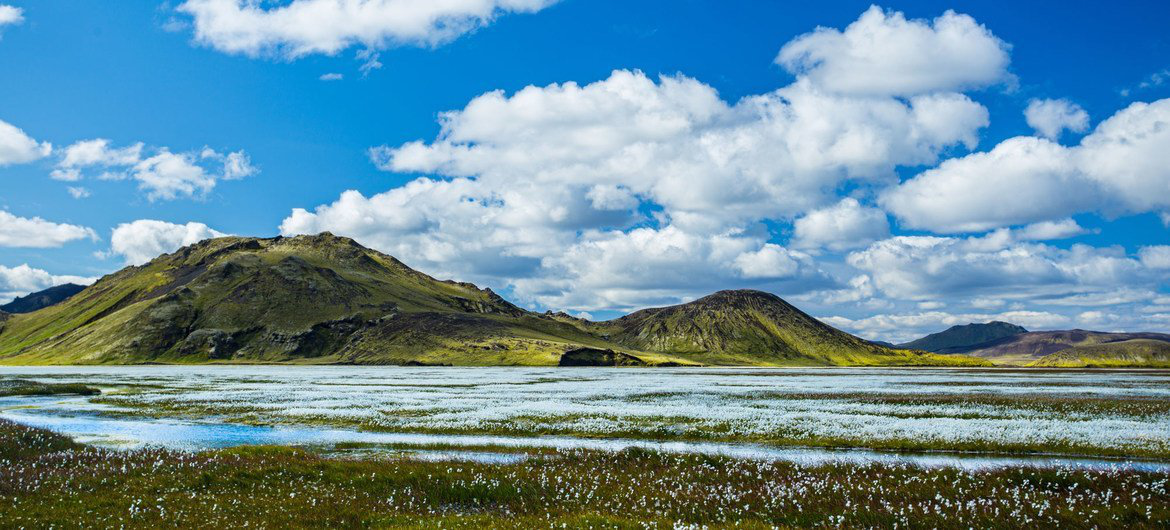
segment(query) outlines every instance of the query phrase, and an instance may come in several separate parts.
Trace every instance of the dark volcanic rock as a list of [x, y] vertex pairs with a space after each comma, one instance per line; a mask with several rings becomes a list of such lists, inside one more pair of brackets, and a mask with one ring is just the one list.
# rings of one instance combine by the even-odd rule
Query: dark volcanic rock
[[577, 348], [566, 352], [560, 357], [559, 366], [583, 366], [590, 367], [613, 366], [648, 366], [646, 362], [639, 358], [628, 354], [607, 349], [583, 348]]

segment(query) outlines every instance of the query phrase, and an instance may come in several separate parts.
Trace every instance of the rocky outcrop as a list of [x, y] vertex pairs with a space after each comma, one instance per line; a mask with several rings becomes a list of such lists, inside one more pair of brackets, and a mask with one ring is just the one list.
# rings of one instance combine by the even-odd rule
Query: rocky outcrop
[[620, 367], [649, 366], [646, 362], [639, 358], [628, 354], [608, 349], [586, 348], [578, 348], [564, 352], [558, 364], [563, 367]]

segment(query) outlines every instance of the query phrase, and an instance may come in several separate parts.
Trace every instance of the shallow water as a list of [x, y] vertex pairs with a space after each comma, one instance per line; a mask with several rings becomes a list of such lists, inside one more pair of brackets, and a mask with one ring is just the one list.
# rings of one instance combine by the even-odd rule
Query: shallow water
[[[112, 448], [128, 449], [150, 447], [184, 450], [199, 450], [248, 445], [276, 445], [304, 447], [329, 451], [341, 444], [362, 444], [361, 453], [400, 452], [412, 457], [429, 460], [465, 460], [489, 463], [511, 463], [521, 461], [528, 455], [505, 452], [493, 452], [483, 448], [498, 448], [502, 450], [532, 449], [620, 451], [633, 448], [676, 454], [698, 454], [756, 460], [785, 461], [805, 465], [840, 463], [876, 463], [976, 469], [1016, 466], [1047, 467], [1073, 467], [1099, 469], [1132, 469], [1170, 473], [1170, 463], [1058, 457], [1014, 457], [948, 453], [913, 454], [857, 450], [834, 450], [811, 448], [783, 448], [764, 445], [681, 441], [676, 442], [624, 439], [592, 439], [565, 437], [521, 437], [478, 435], [444, 435], [371, 432], [303, 426], [264, 426], [162, 419], [106, 417], [85, 409], [84, 398], [35, 397], [31, 398], [0, 398], [0, 418], [69, 435], [79, 442]], [[470, 448], [466, 450], [451, 450], [452, 446]], [[445, 449], [427, 449], [439, 445]]]
[[[349, 443], [420, 447], [435, 446], [619, 450], [629, 448], [783, 460], [811, 464], [830, 462], [882, 462], [971, 467], [1026, 465], [1138, 466], [1165, 470], [1164, 464], [1122, 464], [1109, 460], [1062, 458], [1006, 458], [936, 453], [916, 455], [776, 447], [750, 444], [661, 441], [717, 429], [743, 439], [756, 435], [850, 436], [860, 440], [923, 439], [941, 444], [987, 439], [1036, 444], [1067, 442], [1106, 448], [1170, 447], [1170, 416], [1157, 406], [1149, 413], [1120, 413], [1032, 406], [1028, 400], [1038, 396], [1073, 400], [1088, 397], [1155, 405], [1170, 401], [1170, 373], [1155, 371], [1030, 371], [927, 369], [617, 369], [232, 366], [153, 366], [145, 367], [0, 367], [0, 376], [62, 382], [81, 382], [105, 388], [107, 404], [93, 404], [86, 398], [0, 398], [0, 417], [57, 430], [91, 443], [123, 447], [154, 445], [183, 449], [201, 449], [246, 444], [272, 444], [323, 447]], [[578, 432], [607, 439], [533, 436], [434, 435], [401, 433], [435, 428], [454, 432], [501, 429], [537, 432]], [[142, 408], [176, 414], [169, 419], [101, 415], [111, 410], [134, 413]], [[1007, 397], [1009, 404], [930, 401], [957, 397]], [[896, 403], [860, 401], [854, 397], [911, 396], [924, 402]], [[476, 459], [475, 451], [429, 451], [424, 457]], [[276, 427], [247, 425], [243, 422], [280, 425]]]

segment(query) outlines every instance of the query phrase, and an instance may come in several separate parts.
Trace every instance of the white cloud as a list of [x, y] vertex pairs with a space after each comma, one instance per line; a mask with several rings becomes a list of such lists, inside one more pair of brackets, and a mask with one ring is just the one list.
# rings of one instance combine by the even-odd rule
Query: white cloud
[[80, 199], [89, 197], [91, 193], [87, 188], [83, 187], [74, 186], [70, 186], [66, 188], [68, 192], [74, 199]]
[[153, 154], [145, 156], [146, 146], [141, 142], [121, 148], [112, 148], [108, 139], [95, 139], [78, 142], [66, 148], [51, 177], [57, 180], [76, 182], [86, 178], [86, 169], [99, 168], [103, 170], [97, 177], [104, 180], [117, 180], [128, 178], [135, 180], [151, 201], [201, 196], [213, 189], [220, 180], [234, 180], [257, 174], [258, 170], [243, 151], [222, 154], [206, 147], [198, 153], [190, 152], [175, 153], [164, 147], [151, 150]]
[[97, 278], [66, 275], [54, 275], [41, 269], [33, 268], [26, 264], [13, 267], [0, 265], [0, 303], [6, 303], [17, 297], [67, 283], [86, 285], [92, 284]]
[[44, 142], [39, 143], [30, 137], [22, 130], [0, 119], [0, 167], [31, 162], [49, 155], [52, 150], [51, 144]]
[[339, 81], [344, 79], [344, 75], [339, 73], [328, 73], [322, 74], [319, 78], [319, 80], [324, 81]]
[[[585, 233], [628, 229], [645, 220], [638, 207], [647, 203], [660, 210], [653, 220], [660, 228], [708, 242], [732, 231], [751, 228], [761, 219], [783, 219], [832, 200], [835, 184], [845, 180], [892, 181], [896, 164], [931, 163], [945, 147], [974, 141], [975, 131], [987, 123], [986, 110], [960, 94], [921, 96], [905, 102], [889, 98], [855, 98], [823, 95], [805, 82], [728, 106], [709, 86], [687, 77], [666, 77], [657, 83], [638, 72], [616, 71], [607, 79], [583, 87], [572, 83], [527, 88], [509, 97], [498, 91], [477, 97], [461, 111], [442, 114], [442, 132], [435, 142], [372, 149], [373, 161], [390, 171], [436, 173], [452, 180], [424, 178], [370, 198], [348, 191], [335, 203], [312, 210], [296, 209], [282, 225], [282, 233], [312, 233], [325, 230], [354, 237], [430, 271], [463, 279], [516, 284], [518, 293], [561, 307], [604, 309], [606, 303], [629, 304], [635, 297], [629, 292], [607, 294], [587, 284], [593, 274], [557, 260], [585, 248], [619, 249], [617, 242], [586, 241]], [[738, 282], [764, 272], [750, 261], [772, 255], [766, 253], [740, 260]], [[520, 280], [544, 275], [564, 280], [553, 295], [545, 278], [539, 288]], [[740, 253], [761, 252], [767, 238], [754, 235]], [[701, 287], [682, 278], [671, 293], [695, 293]], [[644, 300], [661, 300], [668, 290], [646, 288]], [[594, 300], [582, 299], [589, 292], [597, 292]]]
[[775, 61], [796, 75], [806, 76], [819, 86], [831, 91], [850, 94], [907, 96], [932, 92], [961, 90], [989, 86], [1009, 80], [1009, 46], [969, 16], [949, 11], [932, 21], [906, 19], [901, 12], [886, 12], [874, 5], [843, 31], [821, 27], [786, 44]]
[[24, 21], [22, 9], [10, 5], [0, 4], [0, 28], [7, 25], [16, 25], [21, 23]]
[[982, 231], [998, 227], [1056, 219], [1083, 212], [1116, 215], [1170, 210], [1170, 114], [1170, 98], [1150, 103], [1134, 103], [1103, 122], [1077, 146], [1066, 147], [1041, 138], [1019, 137], [1006, 140], [991, 150], [949, 160], [923, 173], [885, 194], [879, 202], [898, 217], [904, 226], [946, 233]]
[[1157, 245], [1142, 247], [1139, 251], [1139, 256], [1142, 263], [1147, 267], [1153, 269], [1163, 269], [1170, 270], [1170, 246], [1164, 245]]
[[[386, 171], [432, 175], [370, 197], [349, 190], [332, 204], [293, 211], [280, 227], [283, 234], [330, 231], [352, 237], [436, 274], [512, 288], [518, 297], [546, 305], [590, 310], [632, 307], [637, 302], [674, 302], [719, 287], [757, 285], [790, 294], [833, 285], [807, 255], [776, 245], [766, 227], [802, 218], [800, 244], [842, 249], [885, 236], [889, 227], [879, 210], [840, 200], [836, 192], [845, 185], [860, 191], [897, 182], [896, 167], [935, 164], [942, 152], [977, 146], [979, 130], [988, 124], [988, 110], [961, 93], [942, 91], [968, 84], [964, 82], [933, 83], [930, 92], [901, 97], [885, 94], [853, 94], [827, 90], [811, 74], [777, 90], [728, 103], [710, 86], [683, 74], [652, 79], [638, 71], [617, 70], [606, 79], [587, 84], [567, 83], [527, 87], [515, 93], [489, 92], [472, 99], [464, 108], [440, 114], [441, 131], [435, 139], [372, 148], [371, 159]], [[957, 38], [986, 39], [985, 31], [969, 32], [961, 28], [969, 19], [948, 14], [927, 30]]]
[[74, 168], [90, 166], [101, 166], [108, 167], [133, 165], [141, 160], [144, 144], [140, 142], [120, 149], [111, 149], [109, 139], [94, 139], [75, 143], [65, 148], [59, 166], [65, 168]]
[[1081, 133], [1087, 130], [1089, 125], [1089, 115], [1082, 107], [1065, 99], [1033, 99], [1029, 103], [1025, 111], [1026, 122], [1040, 135], [1054, 141], [1058, 139], [1065, 130]]
[[246, 0], [187, 0], [176, 9], [194, 18], [195, 40], [223, 52], [251, 56], [275, 56], [292, 59], [312, 54], [334, 55], [355, 45], [374, 50], [399, 45], [435, 46], [447, 42], [487, 24], [504, 13], [536, 13], [556, 0], [454, 0], [432, 1], [402, 0], [297, 0], [267, 7], [258, 2]]
[[831, 284], [808, 255], [789, 250], [745, 233], [696, 235], [674, 226], [661, 227], [589, 233], [566, 249], [543, 259], [536, 275], [513, 280], [515, 295], [548, 307], [570, 307], [586, 309], [632, 309], [677, 302], [722, 289], [745, 287], [765, 288], [791, 295]]
[[976, 132], [988, 123], [986, 109], [960, 94], [922, 96], [903, 101], [892, 98], [856, 98], [824, 94], [805, 81], [730, 105], [721, 100], [712, 87], [683, 76], [662, 78], [657, 84], [640, 72], [616, 71], [607, 79], [583, 86], [572, 83], [526, 88], [509, 97], [498, 91], [476, 97], [462, 110], [441, 114], [442, 132], [433, 143], [417, 142], [373, 149], [374, 160], [385, 170], [432, 173], [453, 177], [476, 177], [487, 185], [503, 187], [519, 180], [559, 187], [623, 186], [633, 194], [662, 206], [676, 223], [694, 226], [794, 215], [829, 201], [837, 184], [845, 180], [890, 182], [896, 166], [934, 163], [942, 149], [959, 144], [974, 145]]
[[0, 209], [0, 247], [52, 248], [61, 246], [69, 242], [82, 239], [97, 240], [97, 235], [93, 230], [83, 226], [50, 222], [39, 217], [29, 218], [19, 217]]
[[797, 273], [800, 268], [800, 261], [809, 261], [805, 255], [794, 253], [778, 245], [769, 243], [762, 246], [759, 250], [744, 252], [735, 257], [733, 263], [735, 268], [745, 278], [761, 278], [774, 279], [791, 277]]
[[118, 225], [112, 232], [109, 254], [122, 256], [126, 265], [141, 265], [163, 254], [172, 252], [180, 248], [206, 239], [225, 236], [225, 234], [212, 229], [205, 224], [192, 222], [185, 224], [177, 224], [161, 221], [144, 219]]
[[793, 246], [797, 248], [828, 248], [836, 251], [863, 246], [889, 235], [889, 227], [885, 212], [880, 209], [862, 206], [855, 198], [845, 198], [833, 206], [813, 211], [795, 221], [794, 230]]
[[1075, 220], [1070, 218], [1057, 221], [1043, 221], [1028, 225], [1018, 230], [1014, 231], [1015, 236], [1020, 240], [1031, 241], [1040, 241], [1065, 239], [1088, 233], [1090, 231], [1080, 226]]
[[878, 290], [894, 299], [911, 300], [945, 299], [956, 296], [971, 296], [1026, 299], [1108, 291], [1143, 285], [1153, 286], [1166, 278], [1119, 248], [1098, 248], [1080, 244], [1064, 249], [1041, 244], [1017, 242], [1009, 231], [1000, 231], [981, 238], [953, 238], [918, 236], [899, 236], [875, 243], [866, 249], [852, 253], [846, 258], [849, 264], [869, 274]]

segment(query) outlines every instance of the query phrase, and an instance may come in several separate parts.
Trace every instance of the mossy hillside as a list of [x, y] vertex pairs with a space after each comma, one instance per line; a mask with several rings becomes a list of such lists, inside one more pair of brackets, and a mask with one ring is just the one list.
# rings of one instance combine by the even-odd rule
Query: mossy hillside
[[207, 240], [106, 277], [65, 302], [28, 314], [10, 316], [0, 334], [0, 362], [10, 364], [267, 362], [304, 363], [499, 365], [557, 365], [564, 351], [584, 347], [622, 351], [652, 364], [802, 365], [978, 365], [983, 361], [882, 348], [827, 326], [771, 295], [754, 291], [725, 291], [683, 306], [647, 310], [609, 322], [595, 323], [559, 314], [527, 312], [486, 289], [471, 284], [437, 280], [353, 241], [328, 234], [268, 239], [230, 237]]
[[1028, 365], [1034, 367], [1073, 368], [1126, 368], [1131, 367], [1170, 368], [1170, 342], [1146, 339], [1135, 339], [1108, 343], [1072, 347], [1043, 357]]
[[687, 304], [643, 310], [615, 320], [599, 324], [597, 329], [615, 341], [638, 349], [685, 356], [719, 354], [732, 359], [750, 357], [761, 363], [779, 365], [964, 365], [979, 366], [987, 363], [962, 357], [942, 357], [914, 351], [892, 349], [879, 346], [831, 327], [810, 316], [772, 294], [750, 290], [722, 291]]

